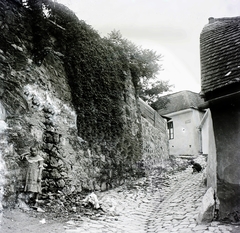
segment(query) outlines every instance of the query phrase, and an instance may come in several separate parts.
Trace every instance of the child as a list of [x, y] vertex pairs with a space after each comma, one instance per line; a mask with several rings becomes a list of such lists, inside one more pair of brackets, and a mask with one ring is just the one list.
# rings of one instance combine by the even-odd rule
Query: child
[[43, 166], [43, 158], [37, 154], [37, 148], [33, 147], [31, 147], [30, 150], [30, 154], [27, 154], [25, 158], [26, 158], [27, 162], [27, 167], [26, 180], [25, 187], [24, 191], [30, 193], [33, 199], [34, 198], [35, 200], [35, 207], [37, 206], [38, 198], [38, 197], [41, 192], [41, 181]]

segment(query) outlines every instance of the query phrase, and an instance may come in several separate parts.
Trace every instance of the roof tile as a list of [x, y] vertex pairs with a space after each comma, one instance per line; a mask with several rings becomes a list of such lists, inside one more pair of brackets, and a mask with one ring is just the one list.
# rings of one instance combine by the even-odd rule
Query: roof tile
[[227, 85], [235, 83], [239, 83], [240, 71], [240, 17], [233, 17], [231, 18], [219, 18], [215, 19], [211, 18], [210, 23], [204, 27], [201, 33], [200, 38], [200, 49], [201, 69], [202, 91], [205, 94], [216, 90], [226, 86]]

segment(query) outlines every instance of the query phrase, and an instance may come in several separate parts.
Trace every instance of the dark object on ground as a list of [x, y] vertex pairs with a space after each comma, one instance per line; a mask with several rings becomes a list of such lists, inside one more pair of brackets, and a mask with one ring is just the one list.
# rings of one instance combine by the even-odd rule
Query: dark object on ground
[[192, 165], [193, 173], [196, 172], [200, 172], [202, 170], [202, 166], [198, 163], [197, 163], [192, 160], [190, 163]]

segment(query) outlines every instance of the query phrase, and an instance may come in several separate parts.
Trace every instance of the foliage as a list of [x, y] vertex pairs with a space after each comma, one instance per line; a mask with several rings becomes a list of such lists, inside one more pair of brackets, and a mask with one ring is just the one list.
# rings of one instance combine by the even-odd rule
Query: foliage
[[119, 47], [122, 48], [127, 58], [129, 65], [134, 84], [136, 84], [136, 87], [140, 87], [146, 83], [149, 79], [154, 78], [155, 78], [156, 73], [157, 74], [161, 67], [157, 61], [159, 61], [161, 57], [162, 56], [155, 54], [157, 53], [153, 51], [148, 49], [143, 49], [139, 46], [136, 46], [135, 44], [128, 40], [123, 38], [120, 32], [115, 30], [108, 35], [107, 39], [114, 44]]
[[[54, 3], [50, 0], [29, 0], [28, 3], [32, 11], [33, 16], [32, 21], [34, 50], [33, 48], [34, 59], [37, 64], [41, 64], [43, 59], [46, 54], [45, 48], [49, 46], [49, 37], [46, 28], [46, 23], [39, 18], [43, 16], [43, 12], [44, 6], [50, 13], [50, 20], [54, 21], [61, 27], [66, 30], [65, 32], [59, 31], [54, 27], [54, 31], [58, 39], [58, 45], [62, 49], [64, 47], [68, 57], [66, 64], [75, 64], [77, 62], [82, 68], [78, 69], [79, 75], [83, 76], [92, 73], [90, 76], [95, 76], [104, 77], [107, 73], [118, 76], [123, 76], [123, 71], [130, 70], [133, 83], [140, 97], [156, 110], [165, 106], [166, 103], [158, 99], [161, 94], [170, 90], [172, 86], [166, 81], [156, 80], [158, 75], [162, 68], [160, 63], [162, 56], [157, 54], [155, 51], [143, 48], [122, 37], [119, 31], [113, 30], [106, 38], [102, 39], [97, 32], [83, 21], [79, 21], [75, 14], [63, 5]], [[72, 67], [68, 66], [69, 70], [73, 71]], [[83, 53], [76, 53], [79, 49]], [[79, 63], [81, 60], [81, 66]]]
[[161, 100], [158, 99], [161, 93], [169, 91], [172, 86], [173, 85], [169, 85], [169, 81], [165, 81], [157, 80], [157, 76], [162, 69], [162, 65], [159, 63], [163, 57], [157, 54], [154, 50], [144, 49], [140, 46], [138, 46], [126, 39], [124, 39], [119, 31], [114, 30], [108, 35], [107, 39], [118, 47], [122, 48], [127, 57], [127, 59], [135, 87], [138, 89], [140, 97], [156, 110], [159, 109], [158, 107], [162, 106], [166, 103], [161, 103]]
[[166, 96], [162, 96], [162, 97], [157, 99], [157, 100], [152, 102], [151, 105], [151, 107], [157, 111], [158, 110], [166, 108], [167, 105], [170, 101], [168, 97]]
[[[74, 77], [89, 75], [95, 77], [101, 77], [104, 79], [105, 74], [116, 76], [123, 77], [123, 71], [130, 70], [133, 83], [140, 97], [156, 110], [160, 107], [164, 106], [165, 102], [161, 102], [158, 98], [163, 92], [169, 91], [172, 86], [168, 81], [156, 81], [158, 75], [163, 66], [159, 63], [163, 56], [157, 54], [155, 51], [143, 48], [122, 37], [121, 32], [114, 30], [106, 38], [102, 39], [97, 32], [83, 21], [79, 21], [75, 14], [66, 7], [60, 4], [56, 4], [49, 0], [29, 0], [28, 3], [33, 13], [33, 36], [35, 62], [40, 64], [45, 55], [45, 47], [48, 47], [49, 36], [46, 30], [46, 25], [39, 18], [44, 15], [39, 9], [43, 10], [44, 6], [50, 13], [50, 19], [66, 30], [65, 32], [54, 30], [58, 39], [58, 45], [61, 49], [64, 48], [67, 55], [67, 60], [66, 64], [69, 64], [68, 69], [70, 73], [74, 71], [70, 64], [81, 66], [77, 74], [71, 75]], [[75, 51], [82, 51], [80, 54]], [[78, 92], [82, 91], [82, 87]]]
[[170, 90], [170, 88], [174, 85], [170, 85], [169, 82], [169, 81], [158, 80], [158, 81], [151, 83], [147, 89], [147, 87], [142, 89], [140, 93], [140, 97], [152, 107], [153, 109], [158, 110], [164, 108], [169, 101], [168, 102], [168, 98], [161, 97], [161, 94]]
[[123, 129], [123, 123], [121, 102], [125, 86], [125, 74], [128, 70], [128, 65], [126, 57], [122, 50], [108, 41], [100, 37], [98, 33], [83, 21], [81, 21], [67, 8], [60, 4], [51, 5], [51, 15], [49, 19], [53, 21], [66, 30], [56, 29], [51, 30], [54, 35], [58, 39], [55, 50], [60, 50], [65, 56], [64, 62], [73, 96], [73, 102], [77, 111], [78, 119], [78, 127], [80, 136], [88, 141], [98, 139], [102, 132], [107, 131], [106, 136], [110, 138], [122, 135]]

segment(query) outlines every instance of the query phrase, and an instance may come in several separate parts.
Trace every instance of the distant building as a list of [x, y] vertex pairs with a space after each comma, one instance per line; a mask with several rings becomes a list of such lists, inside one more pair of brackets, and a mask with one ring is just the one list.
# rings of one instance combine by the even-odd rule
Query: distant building
[[201, 107], [208, 110], [208, 116], [205, 116], [206, 120], [213, 129], [213, 135], [207, 134], [207, 128], [204, 121], [200, 126], [203, 131], [202, 135], [208, 143], [205, 147], [209, 154], [208, 158], [207, 181], [207, 185], [214, 188], [216, 195], [220, 202], [220, 206], [219, 210], [220, 218], [235, 216], [240, 213], [240, 171], [239, 167], [240, 163], [240, 17], [235, 17], [231, 18], [209, 18], [209, 23], [203, 29], [200, 36], [201, 75], [201, 94], [206, 103]]
[[175, 93], [160, 97], [164, 100], [162, 101], [167, 101], [166, 107], [159, 110], [158, 109], [158, 113], [164, 117], [169, 118], [167, 123], [169, 142], [169, 151], [170, 155], [181, 156], [195, 156], [202, 152], [202, 148], [200, 138], [200, 133], [198, 129], [199, 125], [205, 111], [200, 111], [197, 107], [204, 102], [203, 101], [198, 94], [190, 91], [181, 91], [176, 93]]

